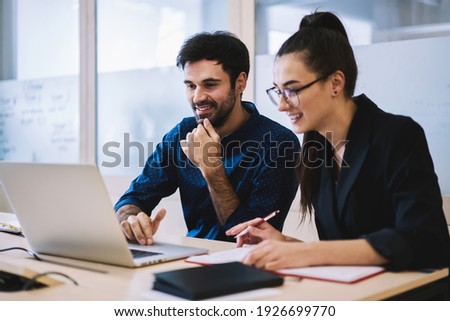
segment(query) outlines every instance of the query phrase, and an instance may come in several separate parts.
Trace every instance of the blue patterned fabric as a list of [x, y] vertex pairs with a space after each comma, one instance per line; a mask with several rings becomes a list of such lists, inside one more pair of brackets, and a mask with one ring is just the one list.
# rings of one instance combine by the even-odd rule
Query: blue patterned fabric
[[[200, 171], [188, 159], [180, 147], [180, 140], [185, 138], [187, 133], [198, 126], [194, 117], [185, 118], [170, 131], [165, 136], [148, 159], [142, 172], [131, 184], [129, 188], [114, 206], [116, 210], [126, 204], [134, 204], [150, 215], [162, 198], [173, 194], [179, 187], [184, 216], [188, 231], [188, 236], [211, 239], [234, 241], [234, 239], [226, 236], [224, 232], [236, 224], [257, 217], [262, 217], [275, 210], [280, 210], [280, 214], [269, 222], [280, 231], [298, 187], [295, 171], [295, 164], [299, 155], [300, 145], [297, 137], [292, 131], [260, 114], [252, 103], [243, 102], [244, 108], [251, 113], [249, 119], [235, 132], [221, 139], [223, 163], [229, 180], [240, 200], [240, 205], [231, 215], [224, 226], [220, 225], [210, 196], [207, 184]], [[168, 213], [168, 215], [179, 215], [179, 213]]]

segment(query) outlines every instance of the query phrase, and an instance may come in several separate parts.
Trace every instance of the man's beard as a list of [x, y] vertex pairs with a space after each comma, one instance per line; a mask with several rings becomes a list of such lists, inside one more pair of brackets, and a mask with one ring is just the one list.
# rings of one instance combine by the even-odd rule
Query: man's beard
[[[229, 118], [232, 111], [234, 107], [236, 100], [236, 95], [234, 91], [230, 90], [226, 101], [222, 102], [220, 106], [214, 101], [209, 99], [205, 100], [197, 105], [208, 104], [213, 111], [211, 118], [209, 115], [201, 116], [195, 114], [196, 120], [198, 124], [203, 123], [203, 118], [208, 118], [211, 123], [214, 127], [220, 127], [224, 125]], [[195, 112], [197, 104], [192, 105]]]

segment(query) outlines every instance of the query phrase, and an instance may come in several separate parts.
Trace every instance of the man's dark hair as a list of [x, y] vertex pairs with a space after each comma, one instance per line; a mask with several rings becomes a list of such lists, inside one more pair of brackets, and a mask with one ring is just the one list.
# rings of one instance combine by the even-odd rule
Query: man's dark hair
[[232, 33], [225, 31], [217, 31], [213, 33], [205, 32], [196, 34], [186, 40], [180, 50], [176, 61], [176, 65], [184, 69], [186, 63], [191, 62], [196, 62], [204, 59], [212, 61], [216, 61], [221, 65], [223, 69], [230, 77], [231, 87], [234, 87], [237, 78], [242, 71], [248, 76], [250, 66], [248, 49], [243, 42]]

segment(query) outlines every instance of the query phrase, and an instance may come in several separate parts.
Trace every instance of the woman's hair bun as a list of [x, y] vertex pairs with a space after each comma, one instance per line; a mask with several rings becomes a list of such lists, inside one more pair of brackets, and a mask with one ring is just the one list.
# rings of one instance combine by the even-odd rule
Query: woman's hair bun
[[338, 32], [344, 36], [348, 41], [348, 37], [345, 29], [342, 23], [338, 17], [334, 14], [330, 12], [321, 12], [317, 11], [305, 16], [301, 21], [299, 26], [299, 30], [306, 27], [323, 28], [334, 31]]

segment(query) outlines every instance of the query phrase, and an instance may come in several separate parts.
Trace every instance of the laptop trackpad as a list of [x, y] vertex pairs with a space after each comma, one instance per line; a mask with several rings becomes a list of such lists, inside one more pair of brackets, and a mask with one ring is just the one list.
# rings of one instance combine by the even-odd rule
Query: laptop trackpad
[[157, 252], [143, 251], [134, 249], [130, 249], [132, 254], [133, 258], [137, 259], [152, 256], [157, 255], [161, 255], [162, 253]]

